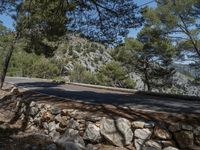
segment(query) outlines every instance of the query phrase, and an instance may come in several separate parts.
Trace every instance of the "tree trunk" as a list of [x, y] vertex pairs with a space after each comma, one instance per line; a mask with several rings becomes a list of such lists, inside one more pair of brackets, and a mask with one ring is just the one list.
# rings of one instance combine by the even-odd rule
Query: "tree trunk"
[[149, 81], [148, 75], [146, 71], [145, 72], [145, 83], [147, 87], [147, 91], [151, 91], [151, 87]]
[[147, 87], [147, 91], [151, 91], [151, 85], [150, 85], [148, 71], [149, 65], [147, 60], [145, 60], [144, 69], [144, 73], [145, 77], [144, 75], [145, 79], [145, 83]]
[[6, 75], [8, 68], [11, 57], [14, 49], [14, 47], [17, 41], [18, 37], [16, 36], [14, 41], [12, 42], [10, 47], [7, 52], [7, 53], [3, 62], [1, 75], [0, 78], [0, 89], [2, 89]]

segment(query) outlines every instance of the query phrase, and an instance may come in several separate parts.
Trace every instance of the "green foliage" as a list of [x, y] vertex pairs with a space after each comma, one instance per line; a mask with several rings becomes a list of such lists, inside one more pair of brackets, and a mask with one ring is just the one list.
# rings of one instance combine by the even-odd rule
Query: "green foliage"
[[[173, 40], [178, 44], [180, 49], [177, 50], [182, 52], [184, 52], [179, 54], [184, 55], [186, 55], [185, 51], [189, 51], [195, 54], [193, 60], [194, 60], [198, 59], [200, 62], [200, 50], [198, 42], [199, 40], [200, 35], [199, 20], [200, 15], [199, 10], [200, 7], [199, 0], [174, 0], [176, 1], [168, 0], [159, 0], [156, 8], [150, 8], [146, 7], [142, 12], [145, 19], [145, 24], [152, 27], [153, 26], [158, 29], [160, 29], [164, 31], [165, 32], [165, 36], [172, 40]], [[188, 48], [188, 44], [190, 45]]]
[[10, 76], [22, 76], [29, 77], [46, 78], [50, 78], [48, 79], [55, 77], [59, 75], [60, 71], [57, 65], [53, 63], [49, 60], [42, 56], [38, 56], [33, 54], [29, 54], [25, 52], [18, 52], [16, 51], [13, 55], [12, 59], [11, 60], [8, 72], [9, 77]]
[[65, 84], [65, 80], [61, 77], [55, 77], [51, 80], [55, 83], [58, 84]]
[[86, 83], [91, 84], [95, 84], [97, 83], [97, 79], [95, 75], [92, 73], [88, 71], [87, 71], [85, 67], [79, 64], [75, 64], [73, 71], [70, 72], [70, 81], [75, 82]]
[[62, 1], [62, 8], [61, 5], [61, 1], [53, 1], [49, 0], [45, 1], [32, 0], [31, 2], [29, 1], [23, 1], [19, 3], [17, 8], [20, 13], [16, 13], [16, 31], [21, 34], [19, 35], [24, 38], [25, 38], [26, 42], [26, 45], [25, 50], [28, 52], [34, 52], [37, 54], [43, 54], [46, 56], [52, 56], [55, 49], [56, 49], [59, 38], [65, 35], [66, 33], [66, 26], [67, 20], [66, 16], [67, 8], [68, 6], [66, 1]]
[[171, 41], [166, 38], [165, 35], [162, 30], [158, 29], [152, 28], [145, 26], [138, 35], [137, 39], [130, 38], [126, 39], [124, 44], [117, 47], [111, 52], [111, 54], [115, 60], [120, 61], [127, 68], [129, 72], [137, 72], [142, 75], [142, 79], [143, 81], [146, 85], [148, 90], [151, 90], [152, 87], [166, 86], [168, 82], [168, 77], [169, 77], [174, 73], [172, 68], [170, 68], [170, 65], [174, 56], [176, 53], [175, 49], [171, 43]]
[[193, 79], [192, 83], [196, 85], [200, 85], [200, 77], [197, 76], [192, 78]]
[[103, 85], [112, 86], [123, 87], [130, 88], [134, 88], [135, 86], [134, 81], [131, 80], [128, 75], [127, 70], [123, 67], [122, 66], [119, 62], [113, 61], [112, 61], [101, 67], [97, 73], [97, 77], [99, 81], [99, 84]]

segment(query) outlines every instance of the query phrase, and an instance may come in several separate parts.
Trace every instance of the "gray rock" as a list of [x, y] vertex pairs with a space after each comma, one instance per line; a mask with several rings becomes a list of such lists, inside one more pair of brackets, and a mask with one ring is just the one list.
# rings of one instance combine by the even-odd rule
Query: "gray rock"
[[35, 145], [34, 144], [31, 148], [31, 150], [38, 150], [38, 147]]
[[65, 150], [82, 150], [76, 143], [70, 142], [66, 142], [65, 144], [64, 142], [64, 146]]
[[174, 125], [170, 125], [169, 127], [169, 131], [174, 132], [180, 131], [181, 129], [181, 125], [180, 124], [176, 124]]
[[136, 150], [141, 150], [143, 145], [144, 145], [145, 140], [141, 139], [136, 139], [135, 138], [134, 143]]
[[156, 125], [155, 124], [154, 122], [150, 122], [149, 120], [149, 122], [141, 121], [136, 121], [132, 122], [132, 124], [133, 128], [152, 128]]
[[136, 121], [132, 122], [133, 129], [134, 128], [144, 128], [145, 122], [143, 121]]
[[60, 127], [63, 128], [67, 127], [68, 121], [67, 123], [68, 117], [66, 116], [62, 116], [59, 114], [55, 116], [55, 121], [56, 123], [60, 123]]
[[162, 145], [157, 141], [151, 140], [147, 140], [149, 141], [145, 142], [145, 146], [148, 147], [154, 148], [157, 149], [162, 149]]
[[173, 146], [171, 147], [175, 146], [175, 142], [172, 140], [161, 140], [160, 142], [162, 143], [163, 147], [164, 147]]
[[30, 105], [29, 106], [31, 107], [35, 107], [36, 106], [36, 102], [35, 101], [31, 101]]
[[61, 111], [61, 115], [64, 116], [68, 116], [69, 114], [68, 110], [69, 111], [68, 109], [64, 109], [62, 110]]
[[183, 124], [181, 126], [183, 130], [185, 130], [192, 131], [193, 129], [193, 127], [191, 125]]
[[95, 125], [91, 123], [89, 123], [84, 134], [83, 138], [86, 140], [88, 140], [92, 142], [99, 142], [101, 140], [100, 129], [101, 128], [99, 128]]
[[172, 136], [171, 135], [167, 130], [158, 126], [157, 125], [154, 129], [154, 136], [160, 139], [165, 139], [163, 140], [171, 139]]
[[54, 107], [51, 109], [51, 113], [54, 115], [59, 115], [57, 114], [61, 113], [61, 109], [58, 107]]
[[151, 147], [143, 147], [142, 150], [162, 150], [162, 149]]
[[118, 118], [117, 121], [117, 127], [119, 131], [120, 133], [121, 131], [121, 133], [125, 139], [125, 145], [130, 145], [132, 141], [133, 137], [133, 133], [131, 129], [131, 124], [127, 119], [123, 118]]
[[200, 146], [200, 136], [195, 136], [195, 140], [194, 140], [196, 145]]
[[25, 144], [24, 147], [25, 150], [27, 150], [31, 149], [31, 145], [29, 144]]
[[175, 138], [180, 147], [181, 148], [185, 148], [192, 147], [194, 144], [194, 139], [193, 132], [189, 131], [181, 131], [179, 132], [178, 132], [174, 134], [175, 136]]
[[178, 148], [172, 147], [170, 146], [163, 149], [164, 150], [180, 150]]
[[39, 126], [40, 122], [40, 118], [38, 114], [37, 114], [33, 120], [33, 123], [37, 126]]
[[194, 135], [199, 136], [200, 136], [200, 127], [197, 127], [194, 131]]
[[48, 145], [47, 144], [46, 149], [49, 150], [57, 150], [57, 148], [56, 144], [53, 143]]
[[105, 138], [110, 142], [115, 145], [121, 147], [125, 145], [127, 145], [131, 143], [133, 137], [133, 133], [131, 129], [131, 125], [129, 121], [128, 120], [123, 118], [119, 118], [115, 120], [111, 119], [107, 119], [104, 117], [101, 121], [100, 128], [100, 132], [104, 137]]
[[102, 118], [102, 117], [95, 115], [90, 116], [86, 117], [86, 120], [92, 122], [96, 122], [101, 120]]
[[[67, 129], [65, 133], [63, 134], [61, 138], [56, 141], [57, 143], [63, 146], [68, 148], [69, 144], [71, 147], [73, 144], [73, 148], [83, 149], [85, 148], [85, 144], [82, 138], [78, 133], [78, 131], [73, 129]], [[65, 144], [68, 143], [67, 145]]]
[[72, 118], [73, 119], [68, 120], [67, 123], [67, 128], [70, 128], [75, 130], [79, 130], [80, 127], [78, 122], [76, 121]]
[[43, 128], [48, 130], [49, 128], [49, 124], [46, 122], [43, 123]]
[[85, 150], [97, 150], [98, 148], [92, 145], [93, 144], [89, 144], [87, 145]]
[[60, 114], [59, 114], [55, 116], [54, 120], [57, 122], [61, 122], [62, 120], [62, 118]]
[[50, 122], [48, 126], [48, 130], [51, 131], [56, 130], [57, 126], [57, 123], [56, 125], [55, 121], [51, 122]]
[[55, 143], [60, 137], [61, 136], [60, 133], [54, 130], [55, 131], [50, 132], [49, 135], [52, 139]]
[[141, 139], [145, 140], [150, 138], [151, 134], [152, 136], [152, 131], [150, 129], [146, 128], [142, 129], [136, 129], [134, 133], [135, 137]]

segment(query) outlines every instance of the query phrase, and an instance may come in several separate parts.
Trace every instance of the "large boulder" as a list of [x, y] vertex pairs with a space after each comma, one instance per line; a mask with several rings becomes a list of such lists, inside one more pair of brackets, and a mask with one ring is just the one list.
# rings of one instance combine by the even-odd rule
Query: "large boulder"
[[113, 144], [117, 146], [122, 147], [122, 146], [131, 144], [133, 137], [133, 133], [131, 129], [131, 124], [127, 119], [123, 118], [111, 119], [107, 119], [104, 117], [101, 121], [100, 129], [100, 133], [104, 136], [104, 138], [111, 142]]
[[95, 124], [91, 123], [90, 122], [87, 126], [86, 130], [83, 137], [85, 140], [88, 140], [92, 142], [99, 142], [101, 140], [100, 129], [101, 128], [98, 128]]

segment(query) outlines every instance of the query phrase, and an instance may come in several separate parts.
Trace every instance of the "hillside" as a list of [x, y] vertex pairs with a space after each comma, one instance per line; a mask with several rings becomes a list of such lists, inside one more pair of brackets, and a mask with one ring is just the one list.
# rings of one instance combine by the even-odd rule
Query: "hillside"
[[105, 47], [105, 46], [101, 44], [96, 42], [92, 42], [85, 38], [80, 37], [78, 34], [68, 34], [66, 38], [68, 39], [64, 41], [59, 45], [54, 58], [58, 60], [63, 60], [66, 62], [64, 67], [65, 69], [65, 73], [69, 72], [69, 71], [73, 70], [75, 64], [80, 64], [84, 66], [88, 70], [92, 72], [94, 72], [99, 69], [102, 65], [112, 60], [111, 56], [109, 54], [109, 49]]
[[[102, 44], [95, 42], [89, 41], [89, 40], [79, 36], [78, 34], [69, 34], [61, 40], [55, 52], [55, 55], [51, 58], [45, 58], [43, 55], [39, 56], [31, 53], [27, 53], [22, 50], [23, 46], [23, 42], [18, 44], [11, 61], [9, 70], [8, 75], [13, 76], [37, 77], [40, 78], [54, 78], [61, 77], [74, 82], [79, 82], [86, 83], [103, 85], [108, 86], [113, 86], [129, 88], [133, 88], [137, 90], [144, 90], [144, 84], [141, 77], [137, 72], [137, 74], [133, 71], [130, 72], [127, 68], [120, 63], [114, 60], [113, 56], [109, 55], [112, 49], [108, 48]], [[173, 85], [170, 87], [164, 87], [160, 89], [156, 88], [151, 89], [156, 92], [160, 92], [177, 94], [194, 95], [196, 96], [200, 94], [199, 86], [194, 85], [193, 79], [186, 74], [188, 67], [177, 65], [175, 66], [177, 73], [169, 80], [173, 81]], [[2, 52], [4, 52], [2, 47]], [[2, 53], [1, 57], [4, 55]]]

